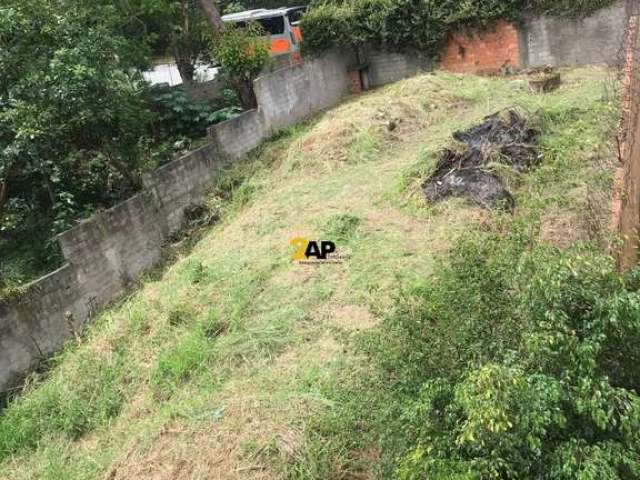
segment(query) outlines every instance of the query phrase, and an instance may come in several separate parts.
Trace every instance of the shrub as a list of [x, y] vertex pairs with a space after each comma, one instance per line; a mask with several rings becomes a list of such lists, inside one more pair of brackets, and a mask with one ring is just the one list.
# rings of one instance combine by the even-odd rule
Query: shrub
[[507, 239], [483, 235], [462, 241], [438, 279], [408, 293], [386, 325], [391, 333], [391, 342], [383, 341], [380, 351], [384, 370], [394, 373], [394, 390], [405, 393], [403, 432], [413, 432], [397, 472], [401, 479], [445, 478], [533, 478], [561, 479], [640, 478], [640, 396], [640, 376], [633, 367], [640, 359], [637, 347], [640, 336], [640, 293], [615, 273], [612, 262], [585, 246], [566, 253], [540, 246], [529, 252], [525, 238], [516, 234]]
[[268, 50], [263, 31], [259, 24], [250, 23], [242, 28], [229, 25], [221, 36], [217, 40], [213, 49], [213, 56], [220, 64], [225, 72], [229, 77], [240, 98], [243, 108], [256, 108], [256, 101], [252, 83], [265, 66], [269, 57]]
[[[526, 225], [512, 225], [470, 232], [456, 245], [450, 256], [440, 262], [433, 278], [414, 280], [404, 288], [379, 329], [363, 334], [358, 343], [371, 362], [366, 371], [347, 372], [324, 390], [335, 406], [311, 425], [307, 436], [313, 449], [304, 460], [330, 469], [351, 458], [354, 476], [361, 472], [356, 455], [374, 445], [380, 452], [380, 477], [405, 480], [444, 479], [640, 479], [640, 375], [635, 367], [640, 360], [637, 347], [640, 336], [640, 268], [623, 278], [616, 273], [613, 261], [590, 246], [580, 245], [566, 251], [536, 245]], [[337, 476], [342, 470], [338, 468], [321, 477]]]
[[316, 54], [334, 47], [346, 47], [354, 45], [370, 44], [398, 49], [416, 49], [428, 55], [437, 56], [448, 34], [453, 30], [465, 27], [483, 28], [500, 19], [513, 21], [521, 18], [525, 11], [567, 16], [587, 15], [598, 9], [611, 4], [614, 0], [583, 0], [579, 2], [564, 0], [559, 2], [548, 0], [491, 0], [480, 2], [449, 0], [347, 0], [343, 2], [327, 2], [314, 5], [302, 19], [303, 51], [308, 54]]
[[197, 138], [205, 136], [207, 127], [225, 117], [220, 112], [223, 107], [226, 112], [230, 107], [223, 101], [214, 103], [203, 101], [193, 101], [183, 89], [160, 87], [151, 87], [151, 92], [153, 109], [157, 114], [156, 128], [160, 130], [162, 138], [175, 138], [179, 136], [190, 138]]
[[349, 20], [352, 9], [347, 4], [339, 5], [324, 3], [316, 6], [309, 10], [303, 17], [301, 24], [301, 28], [303, 31], [304, 40], [302, 43], [303, 54], [309, 54], [318, 53], [331, 48], [339, 46], [343, 47], [352, 44], [352, 40], [350, 31], [352, 24]]

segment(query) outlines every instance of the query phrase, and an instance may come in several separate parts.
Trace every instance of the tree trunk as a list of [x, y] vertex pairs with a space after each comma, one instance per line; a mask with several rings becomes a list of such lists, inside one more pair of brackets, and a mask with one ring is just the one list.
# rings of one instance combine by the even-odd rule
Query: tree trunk
[[183, 84], [188, 84], [193, 81], [195, 73], [195, 62], [193, 48], [193, 40], [191, 37], [191, 0], [182, 0], [181, 5], [182, 28], [180, 32], [175, 32], [172, 41], [173, 56], [178, 70], [182, 80]]
[[180, 58], [180, 54], [174, 53], [174, 57], [178, 71], [184, 84], [188, 84], [192, 82], [194, 78], [195, 71], [195, 67], [189, 59]]
[[0, 216], [1, 216], [4, 210], [4, 208], [8, 200], [8, 196], [9, 188], [8, 180], [3, 180], [5, 181], [0, 181]]
[[243, 108], [243, 109], [248, 110], [257, 108], [257, 99], [254, 92], [253, 87], [253, 81], [250, 79], [239, 79], [233, 82]]
[[225, 28], [219, 12], [216, 6], [212, 0], [198, 0], [204, 12], [206, 17], [212, 28], [215, 36], [219, 36], [223, 32]]

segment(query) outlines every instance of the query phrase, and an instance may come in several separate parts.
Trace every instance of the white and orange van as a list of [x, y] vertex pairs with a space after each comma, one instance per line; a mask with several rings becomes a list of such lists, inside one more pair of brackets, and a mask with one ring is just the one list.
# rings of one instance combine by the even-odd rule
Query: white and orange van
[[302, 16], [307, 7], [301, 6], [299, 7], [285, 7], [277, 9], [258, 9], [229, 14], [222, 16], [222, 20], [226, 23], [232, 23], [241, 27], [252, 21], [259, 23], [264, 29], [268, 36], [269, 40], [269, 52], [271, 56], [289, 55], [295, 61], [300, 60], [300, 45], [302, 38], [299, 24]]

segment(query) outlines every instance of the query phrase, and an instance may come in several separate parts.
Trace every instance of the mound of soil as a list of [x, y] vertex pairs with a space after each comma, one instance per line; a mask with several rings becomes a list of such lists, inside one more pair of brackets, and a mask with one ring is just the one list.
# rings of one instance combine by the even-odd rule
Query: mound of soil
[[538, 149], [539, 129], [527, 119], [515, 110], [505, 110], [486, 117], [482, 123], [466, 131], [457, 131], [453, 136], [458, 143], [457, 147], [445, 149], [441, 154], [434, 173], [423, 183], [423, 189], [429, 202], [436, 202], [451, 197], [465, 197], [484, 208], [506, 208], [513, 211], [515, 205], [515, 201], [499, 176], [492, 172], [491, 165], [502, 164], [518, 172], [527, 171], [539, 164], [541, 157]]

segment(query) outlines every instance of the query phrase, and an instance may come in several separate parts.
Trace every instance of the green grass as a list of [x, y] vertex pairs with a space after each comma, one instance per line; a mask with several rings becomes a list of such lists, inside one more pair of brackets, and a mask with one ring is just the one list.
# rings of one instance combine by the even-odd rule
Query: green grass
[[[371, 478], [392, 468], [392, 453], [379, 451], [381, 422], [398, 417], [393, 405], [384, 405], [383, 389], [371, 388], [380, 374], [358, 345], [374, 341], [366, 335], [389, 310], [405, 287], [430, 276], [461, 234], [482, 224], [510, 223], [457, 200], [426, 206], [419, 188], [454, 130], [467, 127], [494, 111], [515, 105], [540, 116], [544, 130], [542, 145], [545, 160], [538, 170], [515, 178], [516, 220], [527, 224], [539, 242], [598, 239], [609, 213], [588, 206], [606, 206], [611, 184], [605, 138], [615, 121], [614, 102], [605, 96], [606, 71], [593, 68], [564, 72], [565, 83], [559, 91], [539, 97], [514, 88], [509, 78], [466, 77], [441, 73], [416, 77], [359, 97], [279, 135], [242, 161], [228, 167], [211, 202], [222, 218], [187, 251], [176, 254], [175, 262], [145, 281], [138, 292], [102, 314], [87, 329], [80, 344], [72, 343], [58, 355], [47, 375], [34, 375], [30, 385], [0, 416], [0, 478], [27, 479], [149, 478], [166, 471], [173, 478], [284, 478], [311, 479], [344, 478], [356, 474]], [[299, 265], [291, 262], [289, 241], [296, 236], [335, 242], [344, 262], [325, 266]], [[398, 125], [392, 132], [386, 126], [392, 118]]]

